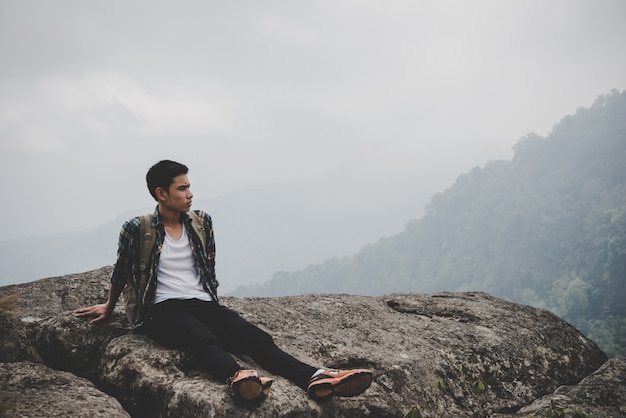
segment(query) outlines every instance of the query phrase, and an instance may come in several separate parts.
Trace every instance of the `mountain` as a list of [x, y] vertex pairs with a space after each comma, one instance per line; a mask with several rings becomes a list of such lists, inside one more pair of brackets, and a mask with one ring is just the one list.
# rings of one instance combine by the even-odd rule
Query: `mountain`
[[235, 290], [234, 295], [275, 296], [322, 292], [380, 295], [391, 292], [484, 291], [517, 302], [548, 308], [573, 323], [599, 343], [611, 355], [626, 355], [626, 165], [626, 93], [613, 91], [598, 98], [591, 107], [578, 109], [576, 113], [562, 119], [546, 138], [531, 133], [518, 141], [512, 161], [494, 161], [459, 177], [453, 186], [432, 198], [423, 217], [409, 223], [401, 233], [366, 246], [350, 257], [334, 258], [295, 272], [278, 272], [268, 283]]

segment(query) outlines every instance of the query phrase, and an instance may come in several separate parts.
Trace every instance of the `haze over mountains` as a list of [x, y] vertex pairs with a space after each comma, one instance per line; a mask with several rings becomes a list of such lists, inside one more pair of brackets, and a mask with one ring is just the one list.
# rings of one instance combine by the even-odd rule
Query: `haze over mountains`
[[494, 161], [459, 177], [453, 186], [433, 197], [421, 219], [413, 221], [399, 234], [378, 241], [350, 257], [338, 258], [295, 272], [280, 272], [268, 283], [236, 291], [238, 296], [253, 295], [274, 296], [321, 292], [379, 295], [395, 292], [484, 291], [514, 301], [548, 308], [574, 324], [598, 343], [610, 355], [626, 355], [626, 93], [614, 90], [609, 95], [599, 97], [590, 108], [579, 108], [576, 114], [563, 118], [546, 138], [531, 133], [517, 143], [512, 161]]

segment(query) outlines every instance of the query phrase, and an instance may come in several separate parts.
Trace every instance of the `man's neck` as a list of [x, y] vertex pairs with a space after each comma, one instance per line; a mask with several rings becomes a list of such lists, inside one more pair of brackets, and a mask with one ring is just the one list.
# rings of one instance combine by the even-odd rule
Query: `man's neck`
[[181, 211], [174, 211], [163, 206], [164, 205], [159, 205], [159, 215], [163, 224], [167, 226], [175, 225], [180, 223], [181, 215]]

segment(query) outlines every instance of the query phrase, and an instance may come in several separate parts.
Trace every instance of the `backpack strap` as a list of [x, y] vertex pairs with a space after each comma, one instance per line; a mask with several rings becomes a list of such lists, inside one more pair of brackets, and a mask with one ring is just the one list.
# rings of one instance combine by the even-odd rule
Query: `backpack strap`
[[140, 270], [142, 273], [146, 271], [148, 264], [149, 257], [156, 241], [156, 234], [152, 226], [152, 214], [145, 214], [140, 216], [140, 240], [139, 244], [140, 258]]

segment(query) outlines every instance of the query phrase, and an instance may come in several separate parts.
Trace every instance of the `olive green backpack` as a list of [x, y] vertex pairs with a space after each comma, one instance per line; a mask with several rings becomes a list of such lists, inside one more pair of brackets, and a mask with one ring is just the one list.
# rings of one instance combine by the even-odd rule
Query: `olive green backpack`
[[[152, 214], [140, 215], [140, 239], [139, 243], [140, 265], [140, 271], [139, 284], [129, 280], [124, 290], [125, 311], [132, 327], [134, 327], [137, 318], [143, 309], [142, 303], [142, 299], [145, 293], [148, 279], [147, 274], [150, 259], [156, 240], [156, 230], [152, 226]], [[203, 249], [206, 251], [206, 235], [202, 221], [194, 211], [190, 211], [186, 213], [192, 220], [192, 228], [196, 235], [201, 240]]]

